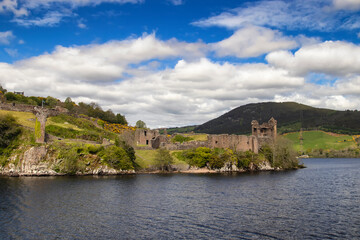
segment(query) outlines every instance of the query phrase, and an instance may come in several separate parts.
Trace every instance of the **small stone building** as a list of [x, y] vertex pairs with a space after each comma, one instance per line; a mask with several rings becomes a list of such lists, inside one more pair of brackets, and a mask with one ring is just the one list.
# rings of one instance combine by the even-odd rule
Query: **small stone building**
[[160, 134], [158, 130], [141, 129], [137, 129], [135, 132], [135, 140], [137, 145], [141, 145], [148, 146], [152, 147], [152, 143]]

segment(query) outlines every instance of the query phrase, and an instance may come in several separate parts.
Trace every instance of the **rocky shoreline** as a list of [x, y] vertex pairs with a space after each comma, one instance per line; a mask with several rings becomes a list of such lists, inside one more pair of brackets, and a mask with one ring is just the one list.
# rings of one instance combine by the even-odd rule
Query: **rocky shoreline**
[[[32, 147], [18, 154], [13, 155], [9, 160], [9, 163], [5, 166], [0, 166], [0, 176], [11, 176], [15, 177], [26, 176], [61, 176], [70, 175], [54, 170], [59, 159], [46, 148], [43, 144], [42, 146]], [[246, 172], [255, 171], [270, 171], [279, 170], [281, 169], [276, 169], [270, 166], [269, 162], [263, 162], [256, 165], [251, 163], [247, 169], [240, 169], [235, 165], [231, 163], [227, 163], [220, 169], [212, 169], [205, 167], [203, 168], [191, 167], [187, 165], [185, 166], [172, 165], [170, 171], [162, 171], [150, 169], [145, 169], [136, 171], [134, 170], [118, 170], [110, 167], [104, 164], [99, 164], [96, 166], [88, 166], [82, 171], [78, 171], [71, 175], [83, 176], [90, 175], [113, 175], [136, 174], [146, 174], [169, 173], [203, 174], [212, 173]]]

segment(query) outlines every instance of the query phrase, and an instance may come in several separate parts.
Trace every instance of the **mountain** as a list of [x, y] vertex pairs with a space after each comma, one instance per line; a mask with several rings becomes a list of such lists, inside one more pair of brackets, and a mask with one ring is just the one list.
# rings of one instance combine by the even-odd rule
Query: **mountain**
[[194, 131], [199, 133], [218, 134], [247, 134], [251, 133], [251, 120], [257, 120], [260, 124], [263, 122], [267, 122], [272, 116], [278, 121], [278, 132], [281, 133], [299, 131], [301, 127], [305, 130], [315, 130], [315, 129], [338, 133], [349, 134], [360, 134], [360, 114], [357, 110], [353, 111], [348, 110], [344, 111], [339, 111], [327, 109], [316, 108], [294, 102], [284, 102], [282, 103], [269, 102], [257, 103], [244, 105], [234, 109], [215, 119], [209, 121], [195, 128]]

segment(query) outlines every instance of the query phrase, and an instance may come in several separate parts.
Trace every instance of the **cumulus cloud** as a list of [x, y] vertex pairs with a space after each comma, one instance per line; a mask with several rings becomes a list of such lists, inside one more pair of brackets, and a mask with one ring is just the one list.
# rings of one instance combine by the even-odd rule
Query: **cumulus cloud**
[[286, 51], [278, 51], [267, 54], [266, 59], [271, 65], [289, 70], [295, 74], [300, 75], [305, 75], [309, 73], [323, 73], [338, 76], [347, 76], [356, 74], [360, 74], [360, 70], [358, 66], [360, 66], [360, 46], [355, 44], [341, 41], [328, 41], [318, 44], [305, 46], [301, 48], [293, 54], [293, 53]]
[[[328, 107], [340, 109], [356, 107], [360, 102], [360, 72], [355, 66], [359, 66], [359, 51], [357, 45], [341, 42], [325, 42], [304, 46], [293, 54], [286, 51], [277, 51], [266, 56], [269, 63], [250, 63], [244, 64], [214, 61], [206, 58], [207, 45], [201, 42], [193, 43], [182, 42], [175, 39], [165, 41], [157, 39], [154, 34], [118, 41], [111, 41], [106, 43], [67, 47], [59, 46], [52, 52], [22, 60], [12, 64], [0, 63], [1, 84], [10, 91], [25, 91], [26, 95], [45, 96], [51, 95], [63, 100], [69, 96], [75, 101], [97, 102], [104, 108], [125, 114], [132, 125], [139, 119], [144, 121], [151, 127], [178, 126], [182, 125], [199, 124], [214, 118], [235, 107], [252, 102], [271, 101], [296, 101], [320, 107]], [[326, 74], [335, 73], [344, 75], [332, 84], [319, 85], [308, 81], [306, 73], [320, 71]], [[171, 61], [177, 62], [174, 66], [162, 67], [164, 62]], [[339, 54], [349, 55], [348, 61]], [[322, 47], [332, 49], [325, 51]]]
[[155, 34], [150, 34], [135, 39], [131, 39], [120, 41], [111, 41], [104, 44], [95, 44], [83, 46], [65, 47], [57, 46], [54, 52], [50, 54], [45, 54], [18, 62], [15, 64], [24, 68], [35, 69], [47, 69], [51, 72], [65, 78], [70, 78], [74, 81], [87, 81], [94, 82], [98, 81], [105, 82], [112, 81], [122, 78], [124, 74], [127, 70], [131, 70], [129, 64], [135, 64], [154, 59], [176, 58], [181, 57], [187, 58], [200, 57], [203, 55], [202, 49], [203, 43], [190, 43], [180, 42], [175, 39], [171, 39], [167, 41], [163, 41], [156, 39]]
[[[290, 1], [278, 0], [266, 1], [256, 1], [253, 3], [248, 3], [244, 6], [226, 11], [215, 16], [193, 22], [192, 24], [201, 27], [209, 27], [213, 26], [224, 27], [231, 29], [235, 29], [243, 27], [249, 24], [282, 29], [299, 30], [297, 29], [317, 30], [327, 32], [336, 29], [356, 29], [360, 28], [360, 20], [358, 16], [347, 12], [339, 12], [331, 10], [331, 6], [328, 0], [309, 0], [305, 1], [299, 0]], [[344, 2], [355, 2], [351, 0], [346, 0]], [[343, 0], [338, 1], [343, 3]], [[348, 4], [343, 6], [348, 6]]]
[[219, 42], [212, 44], [212, 48], [216, 53], [219, 57], [230, 56], [235, 56], [239, 58], [254, 57], [277, 50], [286, 49], [292, 49], [297, 47], [297, 42], [289, 38], [284, 36], [278, 31], [256, 26], [249, 26], [238, 30], [230, 37]]
[[[53, 53], [42, 55], [11, 64], [0, 63], [0, 73], [4, 76], [2, 84], [10, 90], [26, 89], [29, 95], [47, 96], [49, 92], [56, 97], [64, 99], [68, 96], [72, 97], [75, 101], [97, 101], [104, 107], [125, 114], [132, 123], [139, 119], [146, 121], [149, 126], [172, 126], [199, 123], [206, 121], [230, 109], [251, 99], [255, 101], [272, 99], [274, 93], [282, 94], [297, 88], [304, 83], [304, 79], [300, 77], [293, 77], [285, 70], [274, 68], [264, 64], [250, 64], [236, 65], [228, 63], [217, 63], [203, 57], [197, 60], [179, 60], [175, 67], [157, 71], [146, 75], [134, 76], [118, 81], [123, 71], [127, 71], [130, 63], [142, 61], [152, 58], [167, 58], [180, 55], [184, 51], [183, 43], [173, 41], [161, 42], [152, 35], [142, 38], [91, 46], [68, 48], [58, 47]], [[157, 51], [147, 51], [146, 40], [152, 49]], [[138, 43], [144, 40], [144, 45]]]
[[10, 42], [14, 37], [15, 39], [14, 33], [13, 35], [12, 31], [7, 31], [3, 32], [0, 32], [0, 44], [10, 44]]

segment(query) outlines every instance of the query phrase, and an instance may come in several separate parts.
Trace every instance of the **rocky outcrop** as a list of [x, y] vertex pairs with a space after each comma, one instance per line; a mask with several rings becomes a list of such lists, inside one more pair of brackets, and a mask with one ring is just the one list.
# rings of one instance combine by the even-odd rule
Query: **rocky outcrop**
[[[47, 149], [45, 145], [41, 145], [43, 146], [32, 147], [22, 152], [24, 153], [15, 154], [9, 159], [9, 163], [4, 167], [0, 167], [0, 175], [15, 176], [57, 176], [66, 175], [63, 173], [54, 171], [56, 165], [62, 159], [58, 159], [52, 152]], [[136, 172], [133, 170], [121, 170], [114, 169], [105, 165], [100, 165], [93, 168], [87, 167], [84, 171], [75, 173], [78, 175], [110, 175], [129, 174], [133, 174]]]

